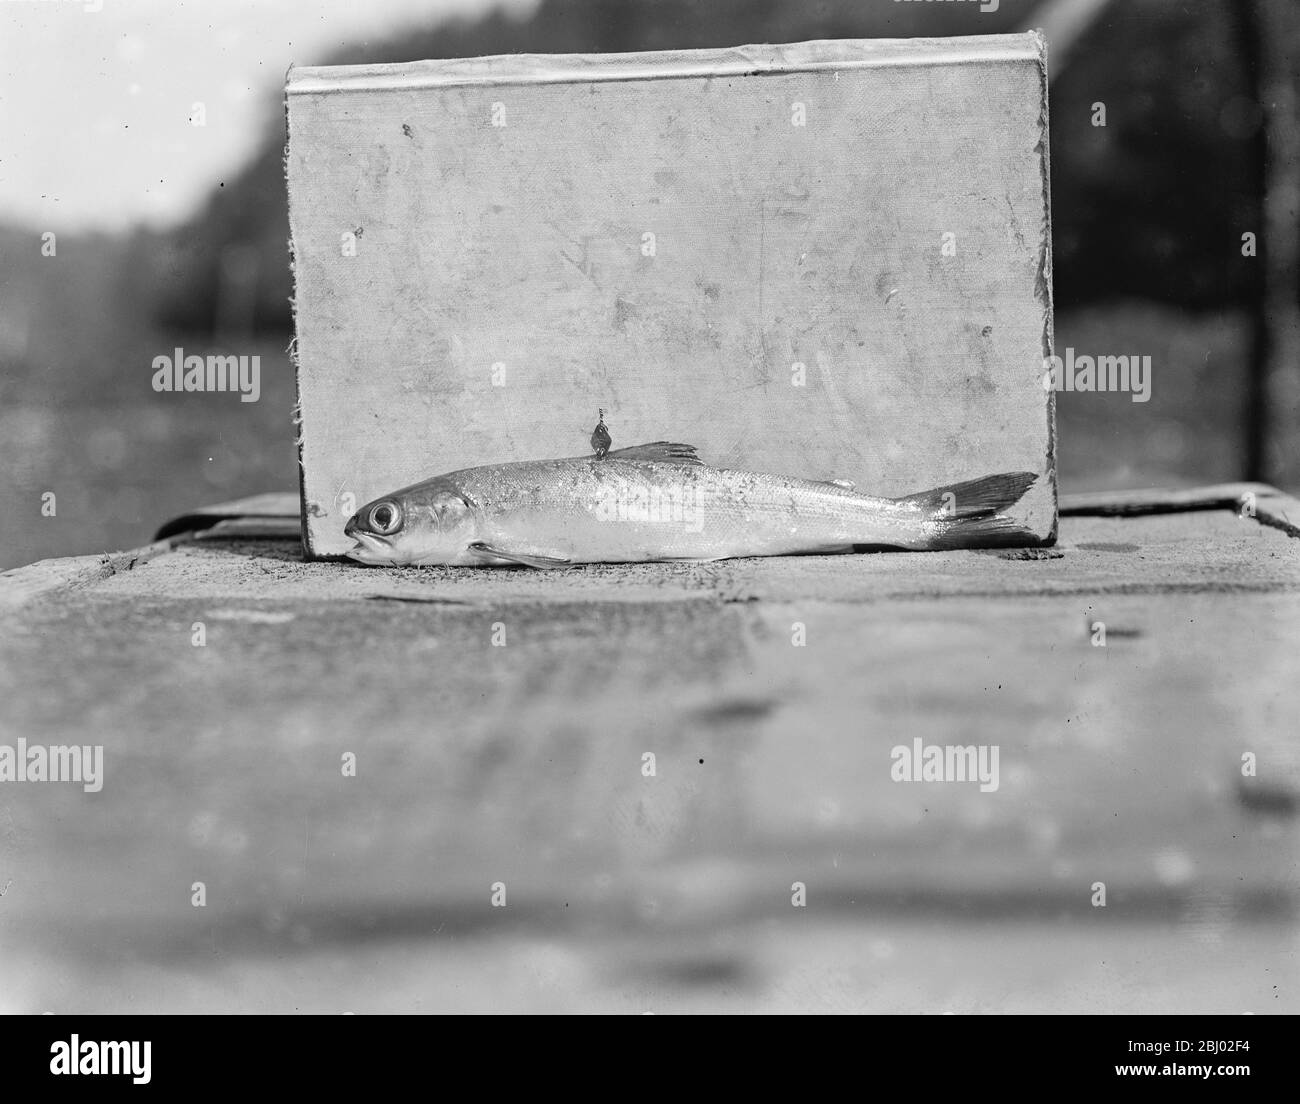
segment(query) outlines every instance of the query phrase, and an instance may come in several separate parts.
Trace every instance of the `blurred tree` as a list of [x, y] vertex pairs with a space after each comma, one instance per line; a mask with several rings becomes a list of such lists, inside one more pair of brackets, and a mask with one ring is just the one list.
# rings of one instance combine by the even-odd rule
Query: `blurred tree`
[[[1061, 309], [1136, 296], [1200, 310], [1251, 304], [1261, 292], [1260, 269], [1234, 248], [1243, 227], [1259, 224], [1259, 163], [1250, 150], [1261, 120], [1230, 15], [1236, 0], [1187, 6], [1159, 0], [1129, 0], [1109, 7], [1078, 43], [1070, 66], [1052, 87], [1052, 173], [1056, 303]], [[1097, 104], [1105, 105], [1105, 125], [1097, 125]]]
[[[1240, 0], [1214, 0], [1193, 6], [1163, 0], [1128, 0], [1072, 27], [1071, 63], [1052, 87], [1052, 163], [1057, 305], [1063, 309], [1135, 296], [1200, 310], [1252, 304], [1262, 292], [1261, 268], [1227, 246], [1240, 238], [1241, 226], [1260, 226], [1260, 162], [1254, 151], [1262, 119], [1233, 19]], [[1011, 31], [1026, 21], [1020, 6], [1003, 3], [997, 13], [981, 14], [976, 5], [860, 4], [852, 0], [816, 0], [812, 3], [733, 0], [545, 0], [530, 19], [520, 20], [501, 12], [342, 52], [328, 61], [351, 63], [518, 52], [570, 52], [709, 47], [757, 41]], [[253, 248], [258, 275], [250, 315], [254, 330], [288, 333], [291, 324], [286, 215], [282, 173], [283, 117], [277, 104], [260, 151], [246, 169], [217, 188], [203, 213], [173, 234], [174, 249], [186, 259], [182, 271], [162, 290], [159, 317], [170, 326], [212, 332], [217, 324], [224, 257], [233, 245]], [[1293, 36], [1277, 44], [1287, 79], [1293, 79], [1300, 46]], [[1106, 104], [1106, 126], [1094, 126], [1096, 103]]]
[[1284, 466], [1276, 454], [1297, 418], [1297, 374], [1300, 370], [1300, 120], [1289, 47], [1300, 34], [1300, 23], [1293, 0], [1246, 0], [1233, 9], [1237, 34], [1247, 69], [1254, 79], [1254, 101], [1262, 110], [1262, 121], [1249, 146], [1261, 178], [1262, 204], [1259, 221], [1249, 231], [1256, 241], [1263, 285], [1254, 304], [1245, 447], [1247, 478], [1266, 481]]
[[[854, 0], [814, 0], [810, 3], [767, 0], [545, 0], [531, 17], [522, 20], [498, 10], [476, 20], [459, 19], [387, 41], [342, 50], [325, 61], [339, 65], [514, 53], [612, 52], [733, 46], [745, 42], [779, 42], [838, 37], [897, 37], [949, 33], [987, 33], [1016, 30], [1020, 15], [1004, 3], [996, 13], [981, 14], [976, 5], [941, 8], [922, 4], [863, 5]], [[268, 116], [267, 133], [255, 157], [245, 169], [219, 184], [202, 212], [172, 234], [172, 248], [186, 259], [183, 271], [159, 289], [157, 318], [166, 328], [214, 333], [219, 323], [220, 301], [230, 295], [221, 263], [232, 247], [247, 246], [255, 250], [257, 275], [250, 314], [254, 332], [289, 334], [292, 285], [288, 262], [288, 227], [283, 176], [283, 110], [279, 102]]]

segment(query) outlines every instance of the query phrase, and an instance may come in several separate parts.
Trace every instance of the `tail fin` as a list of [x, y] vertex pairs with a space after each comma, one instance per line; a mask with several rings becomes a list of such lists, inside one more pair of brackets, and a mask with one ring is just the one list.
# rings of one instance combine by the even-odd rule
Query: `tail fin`
[[941, 487], [900, 498], [898, 502], [915, 506], [939, 522], [939, 531], [925, 546], [934, 550], [1031, 544], [1039, 543], [1039, 537], [1003, 512], [1016, 504], [1037, 480], [1038, 476], [1030, 471], [1000, 474]]

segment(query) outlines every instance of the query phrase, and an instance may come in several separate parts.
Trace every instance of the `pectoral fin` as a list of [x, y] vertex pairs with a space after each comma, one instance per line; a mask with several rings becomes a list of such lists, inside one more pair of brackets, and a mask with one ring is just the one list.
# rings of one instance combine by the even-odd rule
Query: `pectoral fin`
[[506, 548], [479, 541], [471, 543], [468, 547], [469, 552], [486, 560], [495, 559], [540, 569], [552, 569], [571, 565], [572, 561], [567, 558], [527, 549]]

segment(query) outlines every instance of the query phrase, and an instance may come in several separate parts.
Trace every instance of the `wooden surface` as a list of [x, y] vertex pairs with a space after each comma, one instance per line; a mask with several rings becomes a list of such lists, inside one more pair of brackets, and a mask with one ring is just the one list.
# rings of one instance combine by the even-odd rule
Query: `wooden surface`
[[[894, 496], [1007, 470], [1043, 473], [1020, 514], [1030, 530], [1047, 538], [1055, 521], [1051, 394], [1041, 385], [1051, 334], [1044, 51], [1035, 35], [819, 44], [615, 57], [514, 57], [289, 72], [287, 170], [295, 265], [304, 506], [311, 553], [342, 555], [348, 507], [460, 466], [584, 453], [600, 406], [618, 446], [665, 438], [696, 444], [707, 463], [816, 478], [852, 480], [869, 493]], [[344, 250], [341, 235], [355, 234], [355, 256]]]
[[[1057, 549], [598, 567], [562, 571], [384, 570], [302, 561], [295, 541], [231, 539], [237, 528], [99, 566], [57, 560], [0, 577], [0, 739], [104, 744], [105, 787], [0, 784], [0, 1006], [5, 1010], [516, 1010], [1297, 1011], [1298, 897], [1300, 544], [1280, 529], [1218, 509], [1140, 517], [1064, 516]], [[890, 749], [919, 737], [927, 743], [998, 744], [1001, 788], [893, 782]], [[207, 907], [190, 906], [191, 884], [206, 882]], [[791, 907], [793, 882], [807, 885], [807, 908]], [[1094, 882], [1107, 883], [1107, 907], [1091, 906]], [[207, 646], [191, 647], [193, 622], [206, 623]], [[357, 777], [341, 776], [343, 753], [357, 754]], [[1257, 776], [1242, 777], [1242, 753], [1257, 755]], [[657, 777], [641, 776], [644, 752], [656, 753]], [[489, 902], [496, 881], [508, 886], [504, 909]], [[1092, 645], [1097, 620], [1108, 626], [1106, 647]]]

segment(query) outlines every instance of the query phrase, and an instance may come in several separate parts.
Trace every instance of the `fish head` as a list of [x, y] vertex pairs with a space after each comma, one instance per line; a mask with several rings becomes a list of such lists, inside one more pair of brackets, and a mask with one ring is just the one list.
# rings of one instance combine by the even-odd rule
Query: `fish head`
[[433, 481], [381, 497], [362, 506], [347, 522], [343, 532], [357, 543], [346, 555], [355, 560], [369, 565], [446, 564], [464, 562], [467, 548], [476, 538], [476, 524], [472, 509], [466, 499], [452, 486]]

